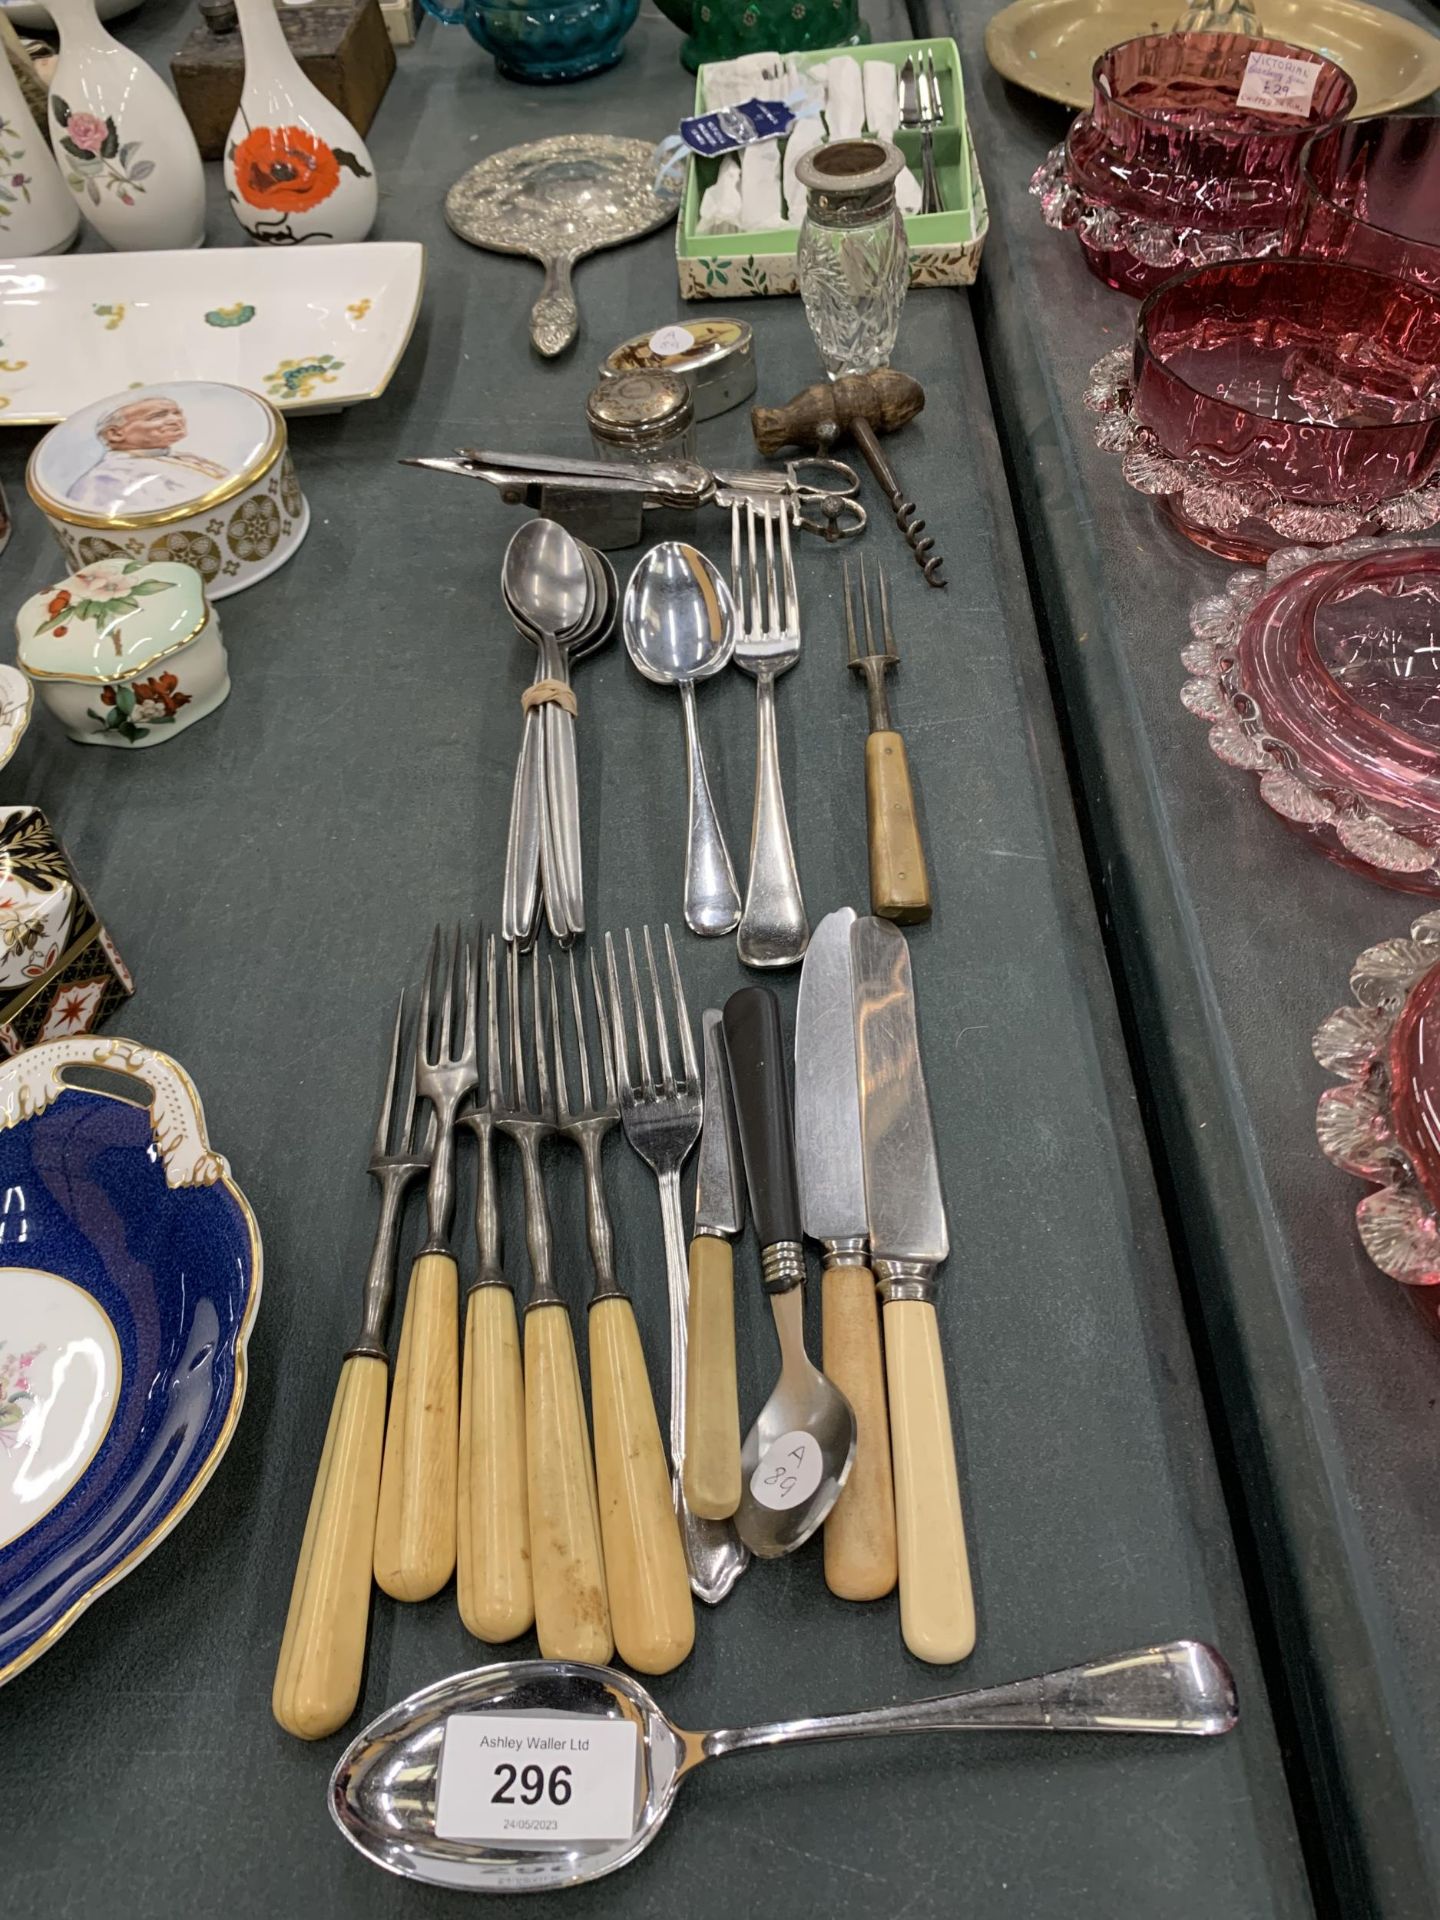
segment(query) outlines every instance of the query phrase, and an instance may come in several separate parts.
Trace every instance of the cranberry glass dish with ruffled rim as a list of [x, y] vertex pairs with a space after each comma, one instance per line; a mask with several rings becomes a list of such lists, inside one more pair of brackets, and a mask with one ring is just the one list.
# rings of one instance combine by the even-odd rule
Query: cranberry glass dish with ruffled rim
[[1368, 1256], [1381, 1271], [1402, 1284], [1411, 1303], [1432, 1335], [1440, 1336], [1440, 913], [1431, 911], [1412, 924], [1409, 936], [1385, 941], [1360, 954], [1349, 977], [1354, 1002], [1336, 1009], [1317, 1030], [1312, 1046], [1319, 1064], [1343, 1083], [1324, 1092], [1317, 1109], [1317, 1134], [1323, 1153], [1342, 1170], [1373, 1185], [1356, 1209], [1356, 1226]]
[[1432, 642], [1440, 621], [1440, 547], [1360, 539], [1322, 552], [1295, 547], [1274, 555], [1264, 573], [1237, 573], [1223, 593], [1201, 599], [1191, 611], [1192, 640], [1181, 656], [1191, 676], [1181, 694], [1187, 708], [1210, 725], [1210, 747], [1224, 762], [1259, 773], [1261, 797], [1270, 808], [1330, 859], [1391, 887], [1440, 897], [1440, 661]]
[[1440, 290], [1440, 118], [1392, 115], [1347, 122], [1316, 135], [1306, 144], [1287, 234], [1287, 253], [1353, 264]]
[[1210, 266], [1173, 278], [1141, 304], [1134, 349], [1116, 349], [1092, 369], [1084, 404], [1103, 416], [1095, 431], [1098, 445], [1122, 456], [1125, 481], [1160, 500], [1164, 514], [1195, 543], [1224, 558], [1258, 564], [1274, 549], [1297, 541], [1322, 546], [1370, 532], [1417, 533], [1440, 522], [1440, 293], [1355, 268], [1310, 260], [1275, 259]]
[[[1342, 121], [1356, 101], [1354, 81], [1325, 55], [1286, 42], [1235, 34], [1149, 34], [1119, 44], [1100, 55], [1093, 70], [1094, 105], [1074, 120], [1065, 141], [1052, 151], [1030, 182], [1049, 225], [1074, 229], [1088, 264], [1107, 285], [1141, 297], [1182, 267], [1280, 251], [1305, 144], [1317, 131]], [[1305, 113], [1237, 107], [1250, 57], [1258, 51], [1317, 68], [1312, 98]]]

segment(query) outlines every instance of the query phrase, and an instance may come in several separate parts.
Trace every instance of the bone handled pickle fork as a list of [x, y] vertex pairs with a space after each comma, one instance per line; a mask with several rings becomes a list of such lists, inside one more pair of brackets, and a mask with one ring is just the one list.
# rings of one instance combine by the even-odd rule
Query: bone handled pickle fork
[[[793, 567], [788, 503], [780, 502], [774, 510], [749, 498], [731, 508], [732, 589], [739, 613], [734, 662], [755, 679], [757, 690], [757, 751], [749, 870], [745, 901], [737, 934], [737, 951], [742, 963], [761, 969], [799, 964], [808, 943], [809, 930], [788, 824], [780, 769], [775, 711], [775, 681], [799, 660], [801, 642], [798, 598]], [[763, 583], [757, 548], [757, 519], [763, 522]], [[780, 584], [777, 588], [775, 545], [777, 524], [780, 552]]]
[[566, 1076], [561, 1006], [553, 959], [550, 964], [550, 1008], [558, 1132], [579, 1148], [585, 1173], [587, 1226], [594, 1278], [588, 1322], [595, 1465], [605, 1566], [616, 1649], [629, 1666], [645, 1673], [667, 1673], [687, 1657], [694, 1643], [694, 1616], [689, 1577], [644, 1355], [632, 1303], [616, 1281], [612, 1233], [603, 1184], [603, 1140], [621, 1115], [604, 1002], [592, 947], [589, 963], [604, 1086], [603, 1099], [593, 1097], [585, 1018], [573, 948], [569, 955], [569, 999], [580, 1073], [580, 1105], [572, 1108]]
[[504, 1643], [529, 1629], [534, 1619], [525, 1452], [525, 1406], [521, 1352], [514, 1297], [502, 1266], [499, 1199], [494, 1140], [502, 1098], [496, 942], [491, 934], [484, 955], [486, 1062], [484, 1095], [459, 1117], [477, 1142], [475, 1217], [478, 1271], [467, 1295], [462, 1373], [457, 1501], [457, 1600], [462, 1621], [470, 1632], [490, 1643]]
[[477, 1081], [474, 947], [459, 929], [444, 953], [437, 1033], [431, 1012], [437, 969], [443, 962], [438, 928], [426, 963], [417, 1037], [418, 1088], [435, 1116], [436, 1136], [427, 1189], [427, 1237], [410, 1273], [386, 1437], [375, 1539], [374, 1571], [377, 1583], [394, 1598], [409, 1601], [427, 1598], [444, 1586], [455, 1569], [459, 1393], [458, 1330], [458, 1269], [450, 1242], [454, 1197], [454, 1129], [456, 1112]]
[[555, 1131], [556, 1116], [551, 1091], [541, 1000], [538, 951], [530, 952], [532, 1051], [536, 1097], [532, 1104], [527, 1081], [518, 956], [513, 944], [507, 950], [510, 1086], [495, 1089], [496, 1124], [515, 1144], [521, 1157], [527, 1241], [532, 1280], [524, 1327], [526, 1471], [536, 1634], [544, 1658], [606, 1663], [613, 1649], [593, 1461], [569, 1312], [553, 1278], [553, 1248], [540, 1160], [541, 1143]]
[[642, 930], [655, 1018], [660, 1076], [652, 1075], [646, 1017], [631, 934], [625, 933], [627, 968], [636, 1021], [638, 1077], [631, 1074], [622, 988], [613, 939], [605, 937], [611, 1032], [619, 1086], [622, 1124], [628, 1143], [653, 1170], [659, 1189], [666, 1264], [670, 1322], [670, 1436], [673, 1495], [694, 1594], [711, 1605], [724, 1598], [746, 1567], [749, 1555], [730, 1520], [704, 1520], [690, 1509], [683, 1488], [686, 1411], [687, 1322], [689, 1293], [688, 1260], [680, 1191], [680, 1170], [700, 1134], [703, 1110], [702, 1084], [690, 1020], [668, 925], [665, 938], [683, 1073], [677, 1081], [672, 1068], [665, 1011], [648, 927]]
[[434, 1119], [425, 1146], [417, 1144], [419, 1103], [414, 1053], [397, 1125], [392, 1125], [402, 1046], [404, 995], [396, 1012], [383, 1099], [367, 1169], [380, 1187], [381, 1206], [365, 1281], [361, 1332], [343, 1361], [304, 1532], [273, 1686], [272, 1711], [279, 1724], [298, 1738], [317, 1739], [336, 1732], [355, 1710], [362, 1680], [370, 1607], [372, 1563], [380, 1482], [388, 1373], [386, 1337], [393, 1299], [396, 1246], [406, 1189], [429, 1165]]

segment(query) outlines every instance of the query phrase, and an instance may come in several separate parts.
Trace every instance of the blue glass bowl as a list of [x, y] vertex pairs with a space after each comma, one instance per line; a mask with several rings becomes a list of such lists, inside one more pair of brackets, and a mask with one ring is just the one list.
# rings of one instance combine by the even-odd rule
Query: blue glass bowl
[[40, 1045], [0, 1066], [0, 1684], [29, 1664], [172, 1529], [191, 1507], [228, 1446], [244, 1397], [246, 1340], [261, 1290], [261, 1251], [256, 1223], [223, 1158], [209, 1147], [196, 1090], [176, 1062], [125, 1040], [89, 1034]]
[[464, 24], [474, 39], [494, 56], [499, 72], [510, 79], [535, 83], [571, 81], [605, 70], [621, 59], [624, 37], [636, 19], [640, 0], [535, 0], [535, 4], [512, 4], [505, 0], [464, 0], [460, 6], [446, 6], [442, 0], [421, 0], [429, 12], [446, 24]]

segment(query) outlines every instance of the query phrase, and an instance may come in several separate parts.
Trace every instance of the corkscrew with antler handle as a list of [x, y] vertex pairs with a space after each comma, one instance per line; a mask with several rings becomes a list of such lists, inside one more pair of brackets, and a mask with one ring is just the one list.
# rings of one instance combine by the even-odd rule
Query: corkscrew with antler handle
[[751, 413], [752, 430], [758, 449], [769, 458], [787, 447], [814, 448], [825, 454], [847, 434], [855, 441], [881, 485], [896, 520], [929, 585], [944, 588], [942, 557], [932, 551], [936, 541], [924, 535], [925, 522], [916, 518], [916, 506], [901, 487], [896, 471], [881, 447], [879, 435], [895, 432], [919, 414], [926, 402], [922, 386], [911, 376], [890, 367], [810, 386], [780, 408], [755, 407]]

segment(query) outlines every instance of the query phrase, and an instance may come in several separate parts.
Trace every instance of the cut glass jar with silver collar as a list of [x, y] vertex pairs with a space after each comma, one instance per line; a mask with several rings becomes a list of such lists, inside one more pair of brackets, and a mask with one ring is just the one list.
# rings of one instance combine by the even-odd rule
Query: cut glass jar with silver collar
[[895, 181], [904, 163], [900, 150], [887, 140], [847, 139], [815, 146], [798, 162], [797, 176], [807, 193], [807, 209], [798, 240], [797, 264], [801, 295], [810, 327], [829, 377], [863, 373], [890, 363], [908, 283], [909, 251], [904, 222], [895, 199]]

